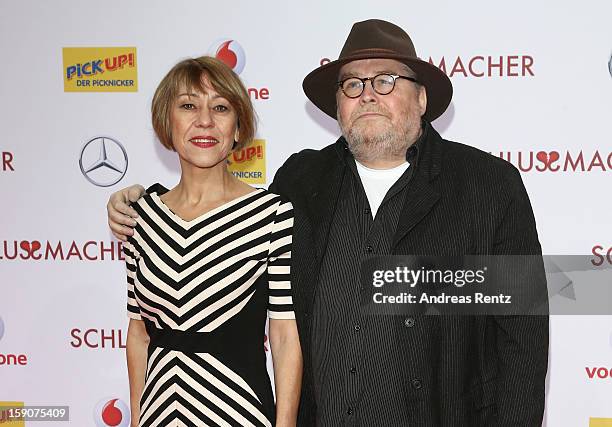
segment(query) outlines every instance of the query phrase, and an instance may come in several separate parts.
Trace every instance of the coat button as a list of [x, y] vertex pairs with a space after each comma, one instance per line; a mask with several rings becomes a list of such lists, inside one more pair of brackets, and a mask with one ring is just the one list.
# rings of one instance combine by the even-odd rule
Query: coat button
[[355, 374], [357, 370], [355, 366], [352, 366], [350, 369], [350, 373], [353, 374]]
[[409, 317], [404, 320], [404, 325], [408, 328], [412, 328], [415, 324], [415, 319], [411, 317]]
[[348, 407], [346, 412], [348, 416], [349, 415], [352, 415], [353, 411], [354, 410], [350, 407]]
[[374, 252], [374, 248], [370, 245], [367, 245], [365, 249], [366, 253], [370, 254]]
[[361, 330], [361, 326], [359, 324], [355, 324], [354, 326], [354, 330], [358, 332], [359, 331]]
[[421, 380], [418, 379], [418, 378], [414, 378], [411, 383], [413, 388], [416, 390], [418, 390], [422, 388], [423, 386]]

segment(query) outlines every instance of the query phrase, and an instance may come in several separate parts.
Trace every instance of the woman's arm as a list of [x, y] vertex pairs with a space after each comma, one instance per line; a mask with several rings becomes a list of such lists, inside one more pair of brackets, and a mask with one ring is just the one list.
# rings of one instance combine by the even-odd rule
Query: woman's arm
[[302, 377], [302, 356], [297, 327], [295, 319], [270, 319], [269, 328], [269, 337], [273, 360], [276, 397], [276, 427], [296, 427]]
[[130, 319], [129, 323], [126, 348], [129, 383], [130, 391], [131, 427], [138, 427], [140, 414], [140, 399], [144, 389], [146, 369], [147, 367], [147, 354], [149, 341], [150, 339], [145, 327], [144, 321], [140, 320]]

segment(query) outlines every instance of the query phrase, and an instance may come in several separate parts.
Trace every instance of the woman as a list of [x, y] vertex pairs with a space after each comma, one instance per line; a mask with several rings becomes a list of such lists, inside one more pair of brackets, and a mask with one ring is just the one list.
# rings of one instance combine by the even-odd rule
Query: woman
[[[128, 280], [128, 327], [127, 353], [133, 426], [223, 425], [228, 426], [294, 426], [296, 422], [302, 367], [301, 353], [292, 305], [289, 275], [293, 217], [291, 204], [266, 190], [253, 188], [235, 178], [227, 169], [227, 158], [232, 149], [240, 149], [252, 140], [255, 130], [254, 112], [247, 92], [237, 76], [223, 63], [211, 56], [181, 61], [166, 75], [156, 90], [152, 104], [153, 127], [162, 145], [178, 154], [181, 168], [180, 183], [169, 191], [157, 184], [133, 206], [139, 215], [135, 232], [125, 245]], [[276, 397], [276, 412], [266, 366], [263, 336], [267, 309], [269, 314], [269, 336], [274, 365]]]

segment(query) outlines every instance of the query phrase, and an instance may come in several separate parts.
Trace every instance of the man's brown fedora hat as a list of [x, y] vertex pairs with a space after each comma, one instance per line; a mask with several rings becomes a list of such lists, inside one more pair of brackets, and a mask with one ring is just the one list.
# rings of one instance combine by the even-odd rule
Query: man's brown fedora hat
[[407, 33], [399, 27], [387, 21], [373, 19], [360, 22], [354, 24], [337, 60], [328, 63], [317, 68], [307, 75], [303, 82], [303, 89], [308, 98], [320, 109], [331, 117], [336, 118], [336, 97], [338, 76], [340, 68], [345, 64], [352, 61], [371, 58], [395, 59], [409, 66], [416, 74], [418, 82], [426, 87], [427, 97], [427, 108], [423, 117], [428, 121], [432, 121], [442, 115], [451, 101], [453, 90], [449, 78], [439, 69], [435, 66], [418, 58], [413, 44]]

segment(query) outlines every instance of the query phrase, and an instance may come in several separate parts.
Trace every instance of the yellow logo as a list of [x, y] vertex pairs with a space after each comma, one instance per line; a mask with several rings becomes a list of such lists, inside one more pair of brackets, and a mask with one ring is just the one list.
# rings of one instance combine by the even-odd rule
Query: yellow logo
[[64, 47], [63, 52], [63, 64], [64, 92], [136, 92], [138, 87], [137, 76], [136, 47], [114, 47], [80, 48]]
[[17, 418], [11, 417], [9, 410], [11, 408], [20, 408], [24, 406], [24, 402], [10, 402], [0, 401], [0, 427], [25, 427], [25, 421], [21, 418]]
[[266, 184], [266, 178], [265, 145], [265, 140], [261, 139], [256, 139], [251, 144], [239, 151], [233, 152], [228, 156], [228, 169], [233, 175], [247, 183], [254, 184]]
[[589, 427], [612, 427], [612, 418], [590, 418], [589, 421]]

